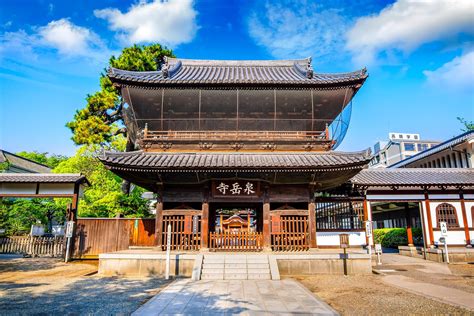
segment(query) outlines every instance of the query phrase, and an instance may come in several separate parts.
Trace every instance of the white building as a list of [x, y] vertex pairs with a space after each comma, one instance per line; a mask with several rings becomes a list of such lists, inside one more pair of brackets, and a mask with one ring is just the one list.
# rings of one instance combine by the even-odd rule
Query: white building
[[422, 140], [419, 134], [411, 134], [390, 132], [388, 141], [379, 141], [374, 146], [374, 156], [368, 167], [371, 168], [384, 168], [389, 166], [425, 151], [440, 143], [436, 141], [432, 141]]
[[396, 163], [391, 164], [390, 168], [474, 168], [474, 131], [468, 131], [435, 146], [430, 147], [428, 150], [421, 152]]

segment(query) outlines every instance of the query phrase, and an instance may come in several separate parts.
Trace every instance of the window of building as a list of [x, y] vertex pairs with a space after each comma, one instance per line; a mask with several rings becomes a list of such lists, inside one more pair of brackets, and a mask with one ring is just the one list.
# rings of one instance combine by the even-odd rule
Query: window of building
[[405, 151], [415, 151], [415, 144], [413, 143], [404, 143], [404, 147]]
[[324, 202], [316, 203], [316, 220], [317, 230], [342, 230], [363, 229], [363, 202], [355, 201], [335, 201], [333, 202]]
[[402, 139], [403, 139], [403, 135], [401, 134], [399, 134], [399, 138]]
[[447, 203], [441, 203], [436, 209], [436, 215], [438, 228], [440, 222], [446, 222], [449, 229], [450, 228], [459, 228], [459, 225], [457, 217], [456, 210], [451, 204]]
[[416, 139], [417, 141], [418, 137], [417, 134], [416, 136], [415, 134], [414, 139]]
[[423, 151], [428, 149], [428, 144], [420, 143], [416, 145], [418, 146], [417, 147], [418, 151]]

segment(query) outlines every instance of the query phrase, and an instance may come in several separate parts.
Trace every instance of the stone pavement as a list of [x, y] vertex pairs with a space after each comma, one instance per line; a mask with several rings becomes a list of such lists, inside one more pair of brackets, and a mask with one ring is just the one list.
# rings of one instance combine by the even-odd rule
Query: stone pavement
[[447, 264], [424, 260], [423, 259], [404, 256], [396, 254], [383, 254], [382, 259], [382, 265], [374, 267], [374, 270], [383, 274], [382, 280], [388, 284], [398, 287], [410, 292], [453, 305], [463, 307], [468, 309], [474, 311], [474, 294], [468, 289], [456, 288], [454, 283], [449, 284], [449, 280], [457, 278], [452, 273]]
[[304, 315], [338, 315], [335, 311], [321, 300], [317, 298], [308, 290], [296, 281], [289, 279], [279, 281], [265, 280], [210, 280], [192, 281], [188, 279], [180, 279], [175, 281], [167, 287], [131, 315], [135, 316], [148, 315], [257, 315], [289, 315], [293, 314]]

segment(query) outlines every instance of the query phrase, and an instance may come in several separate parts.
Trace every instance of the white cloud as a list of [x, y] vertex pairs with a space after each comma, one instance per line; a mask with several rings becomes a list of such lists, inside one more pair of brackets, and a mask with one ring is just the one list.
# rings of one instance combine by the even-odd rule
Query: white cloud
[[98, 35], [87, 28], [78, 26], [74, 24], [67, 19], [59, 19], [61, 20], [52, 21], [45, 26], [36, 27], [29, 33], [21, 29], [15, 32], [6, 32], [0, 36], [1, 47], [0, 52], [5, 53], [9, 52], [13, 54], [17, 53], [34, 55], [36, 51], [52, 48], [58, 52], [61, 56], [68, 57], [83, 57], [99, 61], [102, 61], [107, 58], [110, 52], [105, 46]]
[[417, 0], [399, 0], [395, 3], [387, 7], [375, 15], [359, 18], [352, 29], [347, 33], [347, 48], [352, 51], [357, 62], [362, 63], [372, 63], [380, 52], [394, 49], [409, 52], [423, 44], [456, 36], [463, 32], [474, 33], [474, 2], [470, 0], [427, 0], [423, 1]]
[[74, 55], [87, 56], [95, 53], [95, 50], [103, 48], [103, 44], [98, 35], [92, 31], [84, 27], [77, 26], [66, 19], [62, 19], [50, 22], [46, 26], [38, 28], [38, 33], [45, 44], [55, 48], [62, 54], [67, 55]]
[[315, 4], [308, 3], [305, 1], [296, 1], [285, 3], [267, 2], [262, 11], [261, 8], [255, 10], [250, 16], [248, 23], [249, 32], [252, 38], [260, 45], [264, 47], [274, 56], [278, 58], [286, 58], [305, 57], [309, 56], [318, 57], [329, 55], [339, 51], [344, 45], [345, 31], [347, 27], [345, 19], [340, 15], [338, 10], [334, 9], [321, 9]]
[[193, 39], [198, 29], [196, 22], [197, 12], [193, 9], [193, 0], [172, 0], [164, 1], [157, 0], [150, 2], [142, 1], [135, 5], [131, 6], [127, 13], [123, 13], [117, 9], [110, 8], [94, 11], [95, 17], [106, 19], [109, 23], [109, 29], [119, 32], [119, 37], [124, 43], [128, 44], [158, 42], [171, 46], [189, 42]]
[[455, 58], [451, 61], [446, 63], [436, 70], [423, 72], [426, 77], [429, 84], [437, 87], [448, 88], [456, 90], [469, 91], [473, 92], [474, 86], [474, 51], [471, 51], [463, 55]]

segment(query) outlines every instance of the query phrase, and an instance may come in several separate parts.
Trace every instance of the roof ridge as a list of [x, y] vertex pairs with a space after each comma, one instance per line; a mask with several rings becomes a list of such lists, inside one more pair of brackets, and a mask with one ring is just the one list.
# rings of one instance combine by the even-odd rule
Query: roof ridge
[[311, 58], [311, 57], [301, 59], [291, 59], [273, 60], [269, 59], [255, 60], [235, 60], [201, 59], [170, 58], [167, 59], [169, 63], [176, 63], [181, 62], [185, 66], [217, 66], [215, 65], [224, 66], [255, 66], [285, 66], [292, 67], [296, 63], [300, 63], [306, 65]]

